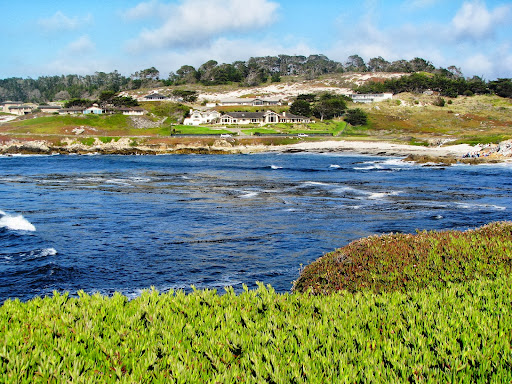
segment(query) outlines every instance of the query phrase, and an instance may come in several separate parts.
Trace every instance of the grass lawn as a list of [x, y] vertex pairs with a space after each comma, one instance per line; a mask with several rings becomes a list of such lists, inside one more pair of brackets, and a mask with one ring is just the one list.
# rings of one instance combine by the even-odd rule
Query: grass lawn
[[176, 134], [201, 135], [199, 134], [232, 134], [232, 132], [224, 129], [215, 129], [207, 127], [199, 126], [193, 126], [177, 125], [172, 127]]

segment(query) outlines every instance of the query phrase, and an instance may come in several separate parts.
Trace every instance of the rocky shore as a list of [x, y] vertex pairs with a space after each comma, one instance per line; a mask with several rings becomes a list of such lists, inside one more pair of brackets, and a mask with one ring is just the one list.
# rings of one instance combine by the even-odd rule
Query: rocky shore
[[43, 140], [11, 140], [0, 144], [0, 154], [7, 155], [30, 154], [34, 155], [69, 154], [108, 154], [131, 155], [184, 154], [240, 154], [269, 152], [292, 153], [301, 152], [324, 153], [355, 153], [369, 155], [403, 157], [407, 160], [422, 163], [439, 163], [447, 165], [458, 163], [467, 163], [474, 164], [488, 162], [500, 162], [512, 160], [512, 142], [508, 141], [495, 145], [485, 145], [471, 146], [466, 144], [431, 147], [425, 147], [384, 142], [364, 141], [306, 141], [294, 144], [282, 145], [242, 144], [232, 139], [218, 139], [209, 144], [200, 140], [191, 143], [171, 144], [162, 142], [147, 144], [139, 144], [130, 138], [122, 138], [106, 143], [95, 138], [88, 144], [67, 137], [56, 144]]

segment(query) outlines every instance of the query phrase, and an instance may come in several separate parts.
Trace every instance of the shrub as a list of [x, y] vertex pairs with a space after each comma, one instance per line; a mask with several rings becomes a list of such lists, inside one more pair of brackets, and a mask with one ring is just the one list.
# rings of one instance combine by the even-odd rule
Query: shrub
[[354, 109], [351, 109], [347, 111], [344, 120], [348, 123], [354, 126], [365, 125], [367, 124], [367, 115], [362, 109], [358, 108]]
[[355, 241], [345, 247], [324, 256], [304, 269], [294, 286], [295, 291], [304, 292], [311, 288], [313, 293], [327, 293], [339, 290], [346, 290], [353, 292], [369, 289], [378, 292], [396, 290], [404, 291], [429, 286], [443, 287], [449, 282], [461, 282], [474, 279], [481, 276], [494, 276], [499, 272], [512, 273], [512, 222], [490, 224], [475, 230], [463, 232], [456, 231], [434, 232], [420, 232], [416, 235], [406, 234], [390, 234], [370, 237]]
[[433, 104], [434, 106], [443, 107], [444, 107], [446, 102], [445, 103], [445, 99], [441, 97], [437, 97], [434, 101]]

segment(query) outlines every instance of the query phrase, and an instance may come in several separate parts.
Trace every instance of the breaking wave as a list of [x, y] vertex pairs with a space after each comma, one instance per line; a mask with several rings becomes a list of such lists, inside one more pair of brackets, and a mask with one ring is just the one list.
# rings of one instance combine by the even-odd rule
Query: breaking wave
[[0, 210], [0, 215], [3, 217], [0, 217], [0, 228], [5, 228], [9, 230], [18, 231], [36, 231], [36, 227], [21, 215], [22, 214], [16, 215], [11, 215], [4, 212]]

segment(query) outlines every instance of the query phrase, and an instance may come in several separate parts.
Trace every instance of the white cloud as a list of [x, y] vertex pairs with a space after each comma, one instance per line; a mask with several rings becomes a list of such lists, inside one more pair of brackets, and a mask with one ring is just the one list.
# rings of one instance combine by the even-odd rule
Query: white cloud
[[452, 25], [455, 35], [460, 39], [480, 40], [488, 38], [494, 35], [496, 27], [510, 19], [511, 5], [498, 7], [491, 11], [488, 10], [485, 4], [478, 0], [473, 1], [468, 1], [464, 3], [455, 16], [452, 21]]
[[37, 23], [44, 31], [49, 32], [64, 31], [75, 30], [92, 22], [92, 16], [89, 14], [83, 18], [73, 17], [69, 17], [64, 14], [60, 11], [57, 11], [52, 17], [39, 19]]
[[[166, 13], [167, 17], [163, 25], [154, 29], [145, 30], [135, 39], [129, 42], [126, 47], [128, 51], [136, 52], [153, 49], [189, 46], [207, 45], [210, 39], [217, 38], [225, 33], [249, 31], [262, 28], [274, 22], [277, 17], [278, 4], [267, 0], [184, 0], [180, 5], [167, 8]], [[140, 6], [139, 11], [143, 14], [150, 15], [156, 7], [165, 6], [155, 1], [151, 1], [147, 3], [142, 3], [128, 12], [133, 17], [136, 8]]]
[[158, 0], [151, 0], [149, 1], [140, 3], [134, 7], [124, 12], [123, 15], [126, 19], [131, 20], [138, 20], [151, 18], [156, 17], [164, 18], [165, 17], [169, 17], [172, 15], [173, 5], [160, 3]]
[[87, 35], [84, 35], [69, 44], [64, 50], [67, 53], [77, 55], [82, 55], [90, 53], [94, 51], [96, 46]]

